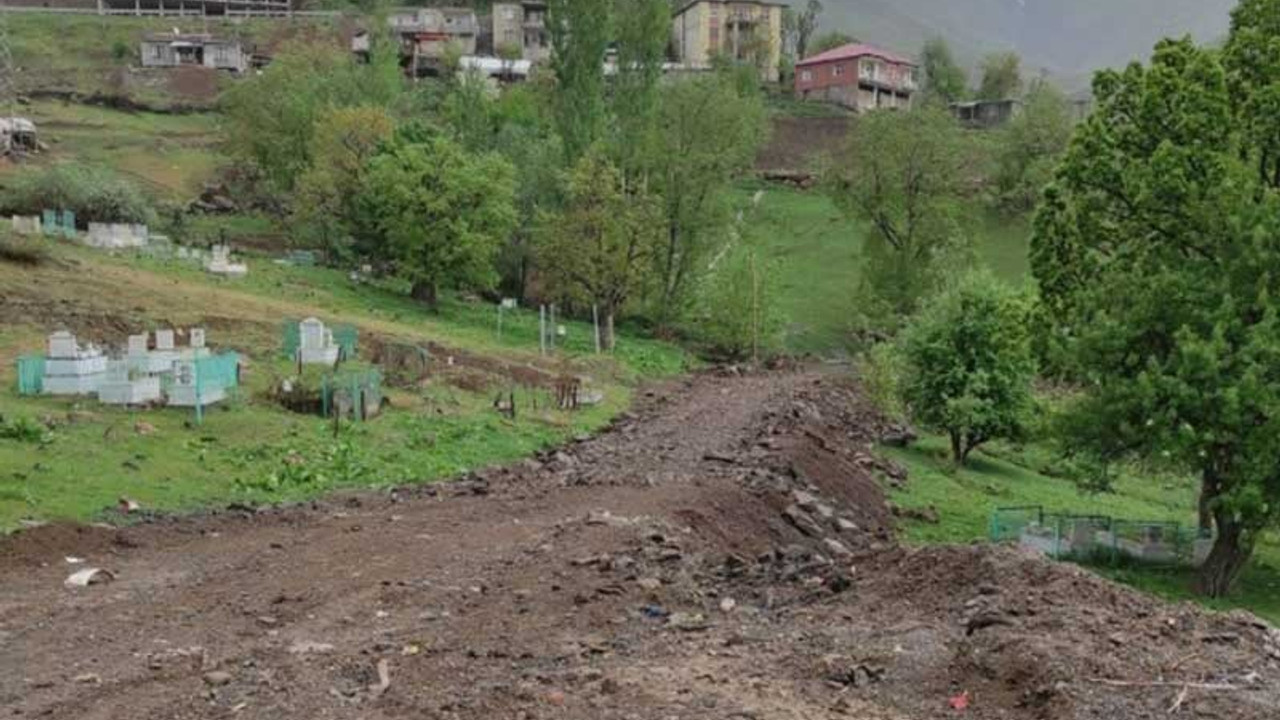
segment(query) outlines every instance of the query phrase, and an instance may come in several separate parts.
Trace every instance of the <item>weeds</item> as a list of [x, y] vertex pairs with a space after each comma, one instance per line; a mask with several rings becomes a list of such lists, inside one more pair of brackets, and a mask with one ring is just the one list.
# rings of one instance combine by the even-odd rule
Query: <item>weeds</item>
[[26, 266], [38, 266], [49, 260], [49, 250], [46, 241], [37, 237], [24, 237], [11, 235], [0, 237], [0, 260]]

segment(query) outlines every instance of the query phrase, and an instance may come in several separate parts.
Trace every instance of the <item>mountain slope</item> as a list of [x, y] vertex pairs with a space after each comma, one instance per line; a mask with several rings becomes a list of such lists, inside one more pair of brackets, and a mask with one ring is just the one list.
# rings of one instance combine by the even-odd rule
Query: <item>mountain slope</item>
[[1144, 57], [1161, 37], [1189, 34], [1206, 43], [1224, 36], [1235, 0], [825, 0], [824, 29], [842, 29], [866, 41], [915, 54], [930, 35], [943, 35], [966, 64], [974, 64], [987, 52], [1012, 49], [1023, 55], [1028, 73], [1043, 69], [1064, 79], [1081, 78], [1098, 68], [1120, 66], [1136, 58]]

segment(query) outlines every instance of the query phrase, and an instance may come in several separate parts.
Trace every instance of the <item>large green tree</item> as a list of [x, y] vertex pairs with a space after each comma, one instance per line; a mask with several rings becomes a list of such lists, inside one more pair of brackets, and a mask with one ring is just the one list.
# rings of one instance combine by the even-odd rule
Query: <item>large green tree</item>
[[900, 379], [902, 398], [912, 418], [924, 428], [948, 435], [955, 464], [964, 465], [972, 451], [992, 440], [1021, 438], [1033, 407], [1031, 386], [1035, 373], [1028, 328], [1028, 301], [1005, 288], [989, 274], [968, 275], [928, 301], [901, 338], [901, 351], [906, 366]]
[[623, 174], [615, 167], [601, 146], [590, 149], [576, 164], [567, 180], [567, 198], [562, 212], [545, 217], [538, 249], [540, 265], [554, 292], [580, 306], [591, 304], [597, 307], [604, 322], [603, 345], [607, 350], [613, 347], [615, 318], [629, 300], [642, 286], [651, 267], [651, 257], [660, 234], [657, 203], [642, 188], [628, 185]]
[[558, 134], [562, 138], [568, 159], [572, 163], [604, 136], [608, 118], [605, 92], [603, 63], [613, 30], [613, 0], [549, 0], [547, 22], [553, 50], [552, 65], [557, 83], [555, 95], [555, 112]]
[[961, 100], [966, 94], [968, 81], [965, 72], [955, 61], [949, 45], [943, 37], [934, 37], [927, 41], [922, 51], [921, 62], [924, 78], [924, 91], [927, 98], [949, 103]]
[[1023, 83], [1020, 55], [1013, 52], [992, 53], [984, 58], [981, 68], [981, 83], [977, 92], [978, 98], [984, 100], [1000, 100], [1015, 99], [1021, 94]]
[[500, 247], [514, 226], [516, 215], [514, 204], [514, 171], [509, 162], [495, 154], [473, 154], [445, 136], [427, 132], [414, 132], [412, 137], [399, 139], [371, 161], [361, 193], [361, 203], [382, 241], [382, 254], [394, 262], [398, 274], [411, 284], [413, 296], [435, 308], [441, 287], [486, 289], [497, 281], [493, 263]]
[[727, 73], [674, 81], [663, 88], [659, 111], [657, 142], [648, 160], [650, 186], [662, 196], [662, 244], [655, 255], [656, 313], [659, 323], [668, 324], [676, 320], [691, 299], [692, 290], [714, 247], [725, 241], [732, 218], [728, 200], [732, 181], [750, 166], [768, 130], [762, 98], [753, 90], [740, 88]]
[[1203, 515], [1217, 537], [1198, 578], [1198, 590], [1213, 597], [1226, 594], [1249, 559], [1259, 537], [1280, 515], [1280, 266], [1280, 196], [1273, 181], [1270, 135], [1259, 134], [1251, 108], [1262, 106], [1273, 85], [1238, 63], [1258, 61], [1280, 42], [1274, 2], [1245, 2], [1236, 13], [1224, 65], [1217, 52], [1196, 47], [1189, 39], [1160, 43], [1149, 65], [1099, 73], [1094, 82], [1097, 110], [1079, 129], [1037, 218], [1032, 260], [1046, 312], [1048, 344], [1061, 350], [1085, 391], [1072, 410], [1073, 446], [1107, 460], [1134, 456], [1172, 464], [1201, 477]]
[[232, 86], [222, 98], [228, 127], [228, 144], [233, 155], [257, 168], [266, 182], [266, 190], [271, 193], [289, 192], [313, 159], [313, 136], [320, 120], [333, 109], [365, 105], [391, 107], [402, 94], [403, 84], [392, 48], [379, 36], [375, 40], [372, 62], [367, 65], [358, 63], [350, 52], [327, 42], [299, 41], [286, 45], [264, 71]]
[[930, 105], [907, 112], [876, 111], [863, 116], [853, 125], [849, 139], [828, 170], [825, 185], [838, 207], [852, 218], [871, 227], [863, 249], [864, 267], [859, 280], [860, 310], [871, 331], [892, 333], [903, 319], [915, 312], [921, 298], [936, 287], [944, 271], [953, 269], [954, 261], [962, 258], [968, 244], [957, 221], [957, 202], [969, 162], [963, 133], [946, 110]]
[[1009, 212], [1024, 213], [1034, 208], [1042, 191], [1052, 180], [1055, 169], [1070, 141], [1073, 125], [1068, 101], [1057, 88], [1045, 81], [1037, 81], [1027, 94], [1022, 112], [1009, 123], [997, 137], [994, 191], [997, 206]]

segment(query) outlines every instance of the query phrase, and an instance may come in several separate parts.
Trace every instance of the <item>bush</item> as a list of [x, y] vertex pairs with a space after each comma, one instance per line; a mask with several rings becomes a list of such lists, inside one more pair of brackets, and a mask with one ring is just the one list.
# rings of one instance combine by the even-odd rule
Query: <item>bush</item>
[[1031, 384], [1035, 375], [1028, 328], [1028, 301], [1006, 288], [992, 277], [982, 273], [970, 275], [929, 301], [901, 338], [905, 369], [902, 381], [902, 396], [914, 420], [925, 428], [949, 435], [955, 463], [963, 464], [972, 450], [993, 439], [1017, 440], [1024, 435], [1033, 404]]
[[858, 366], [859, 377], [865, 389], [867, 396], [884, 415], [895, 420], [904, 420], [907, 414], [901, 399], [903, 367], [903, 359], [898, 347], [892, 343], [877, 343], [859, 357]]
[[72, 165], [57, 165], [52, 167], [20, 175], [14, 181], [0, 196], [0, 214], [39, 215], [45, 210], [71, 210], [76, 214], [78, 222], [117, 222], [150, 224], [154, 221], [155, 213], [149, 201], [133, 183], [105, 169]]
[[11, 235], [0, 236], [0, 260], [22, 265], [35, 266], [44, 263], [49, 257], [47, 242], [40, 238]]
[[782, 324], [776, 306], [773, 279], [776, 275], [753, 248], [736, 248], [722, 258], [702, 289], [697, 334], [707, 345], [710, 355], [719, 359], [738, 360], [750, 358], [757, 353], [763, 358], [772, 355], [780, 347]]

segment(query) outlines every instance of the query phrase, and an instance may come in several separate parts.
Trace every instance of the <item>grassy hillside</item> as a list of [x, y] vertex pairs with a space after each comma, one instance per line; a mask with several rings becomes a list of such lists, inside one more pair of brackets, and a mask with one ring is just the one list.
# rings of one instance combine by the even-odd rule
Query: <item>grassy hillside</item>
[[[848, 348], [849, 321], [860, 264], [860, 250], [868, 228], [845, 217], [826, 194], [815, 191], [799, 191], [779, 185], [752, 184], [742, 187], [737, 200], [746, 209], [745, 240], [761, 247], [776, 268], [780, 311], [785, 321], [785, 345], [790, 351], [822, 355], [843, 354]], [[979, 215], [968, 224], [977, 248], [979, 261], [1010, 283], [1019, 284], [1025, 281], [1028, 265], [1029, 222], [1024, 218], [1010, 219], [998, 216]], [[754, 192], [762, 191], [760, 205], [751, 208]]]
[[196, 113], [179, 115], [121, 111], [58, 100], [35, 100], [22, 111], [36, 123], [48, 151], [28, 158], [20, 164], [0, 160], [0, 184], [6, 176], [35, 167], [64, 162], [106, 166], [129, 177], [157, 199], [185, 201], [197, 194], [204, 183], [214, 178], [217, 169], [228, 161], [220, 152], [220, 118], [217, 114]]
[[350, 22], [342, 19], [312, 18], [276, 19], [209, 19], [47, 14], [8, 13], [10, 45], [17, 71], [15, 81], [19, 91], [31, 93], [73, 93], [86, 96], [117, 97], [154, 107], [189, 106], [212, 106], [220, 89], [233, 80], [229, 74], [201, 69], [143, 71], [139, 69], [139, 42], [146, 33], [171, 31], [204, 32], [237, 38], [260, 52], [269, 52], [289, 38], [304, 35], [328, 38], [337, 44], [350, 28]]
[[987, 51], [1014, 50], [1024, 55], [1028, 76], [1043, 68], [1076, 84], [1087, 85], [1089, 72], [1104, 67], [1122, 66], [1134, 58], [1146, 57], [1158, 38], [1188, 34], [1208, 43], [1226, 34], [1229, 12], [1237, 0], [1070, 0], [897, 0], [827, 0], [823, 23], [825, 29], [842, 29], [866, 41], [917, 54], [927, 38], [936, 34], [947, 37], [966, 64], [975, 64]]
[[[13, 528], [21, 518], [92, 520], [124, 495], [142, 503], [145, 509], [184, 510], [236, 500], [264, 501], [307, 497], [341, 486], [422, 482], [517, 458], [603, 423], [629, 403], [630, 389], [638, 379], [677, 372], [684, 367], [684, 354], [670, 345], [623, 336], [613, 357], [594, 356], [590, 328], [570, 321], [561, 351], [551, 358], [538, 356], [536, 311], [509, 314], [498, 338], [494, 307], [450, 299], [435, 316], [391, 288], [353, 282], [339, 272], [253, 261], [250, 277], [238, 282], [219, 281], [182, 262], [101, 253], [57, 243], [50, 261], [35, 269], [0, 261], [0, 416], [42, 428], [31, 441], [0, 439], [0, 528]], [[45, 333], [63, 326], [95, 341], [120, 346], [128, 332], [190, 325], [207, 327], [210, 345], [247, 355], [246, 385], [234, 402], [210, 411], [203, 425], [194, 427], [190, 410], [167, 409], [142, 412], [105, 408], [90, 400], [17, 397], [13, 362], [21, 354], [40, 351]], [[279, 354], [283, 321], [310, 315], [360, 328], [362, 349], [388, 341], [433, 349], [426, 381], [389, 389], [390, 411], [369, 423], [343, 427], [335, 438], [330, 421], [285, 410], [267, 397], [267, 391], [294, 370]], [[548, 386], [529, 383], [568, 372], [588, 376], [591, 387], [604, 393], [604, 404], [573, 413], [553, 410]], [[514, 390], [520, 412], [512, 421], [492, 409], [495, 394]]]

